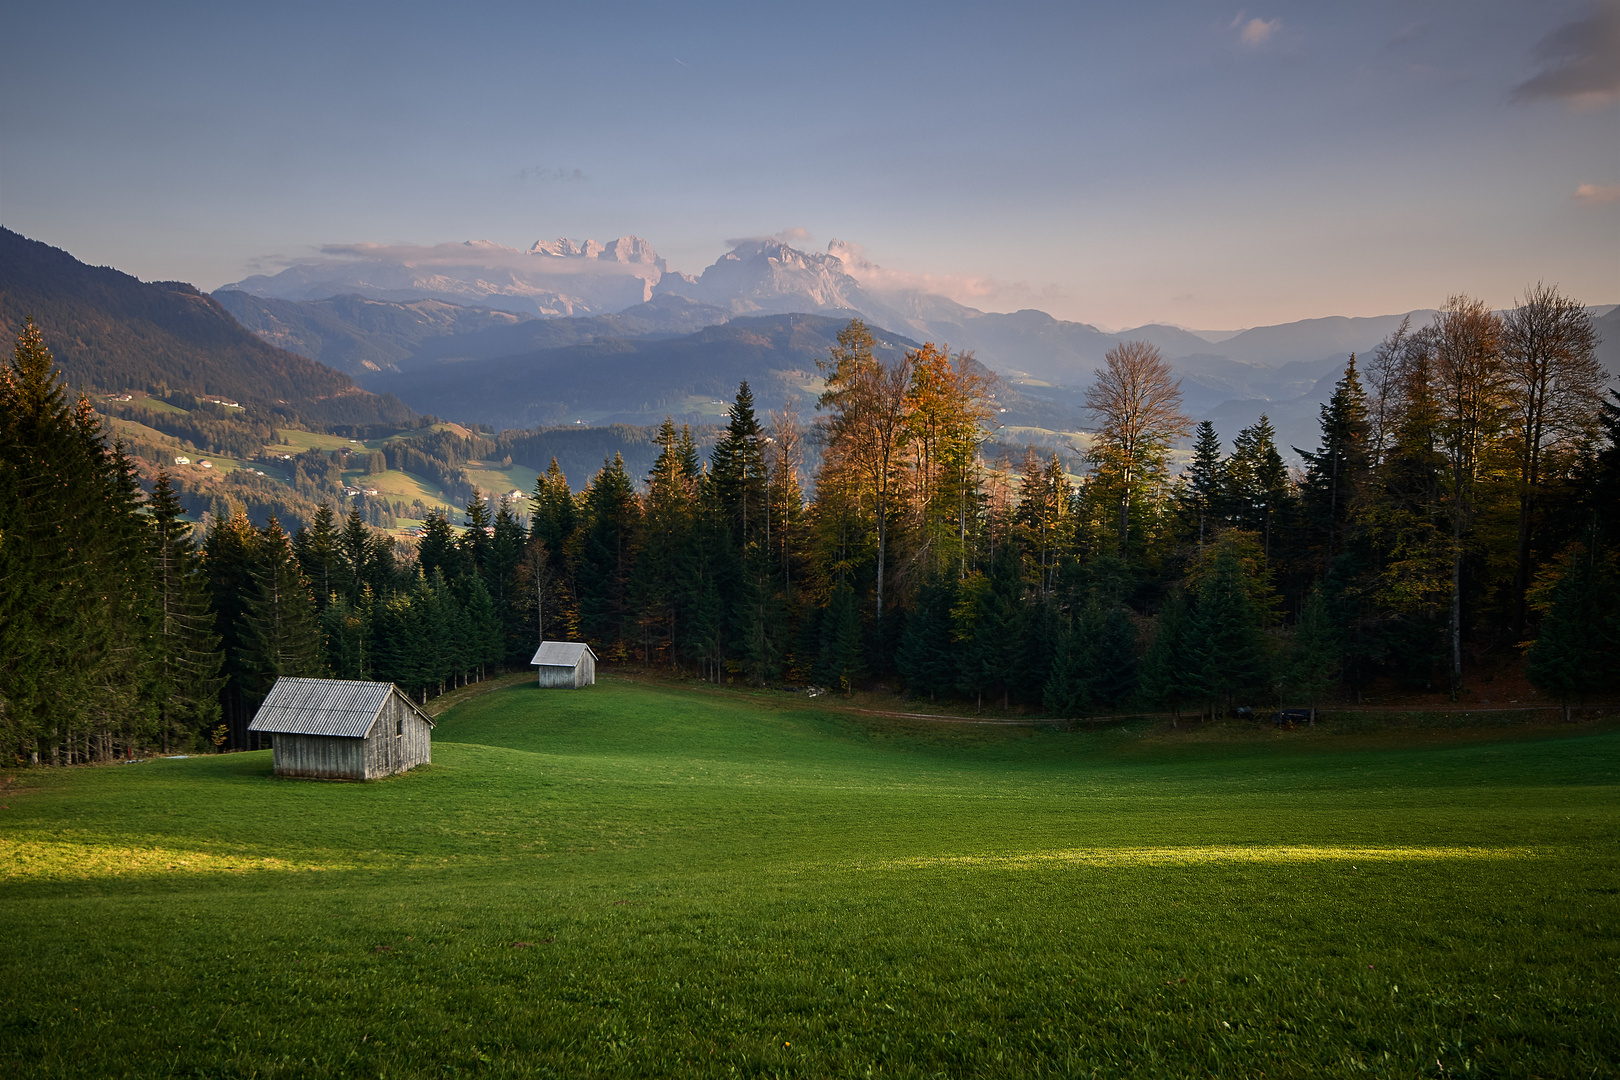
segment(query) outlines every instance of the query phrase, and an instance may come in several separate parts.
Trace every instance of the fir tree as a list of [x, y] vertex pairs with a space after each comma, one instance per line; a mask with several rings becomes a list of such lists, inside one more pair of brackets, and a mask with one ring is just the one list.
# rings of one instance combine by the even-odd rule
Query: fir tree
[[313, 522], [309, 527], [299, 529], [292, 539], [304, 575], [310, 582], [317, 609], [323, 611], [334, 592], [341, 590], [349, 592], [350, 582], [345, 581], [339, 534], [331, 504], [323, 502], [317, 510]]
[[1309, 705], [1313, 726], [1319, 699], [1330, 691], [1336, 679], [1341, 655], [1340, 637], [1331, 619], [1327, 603], [1321, 588], [1312, 588], [1306, 599], [1298, 622], [1289, 638], [1281, 673], [1283, 688], [1303, 698]]
[[1298, 450], [1308, 464], [1301, 493], [1302, 515], [1311, 532], [1312, 544], [1320, 553], [1323, 569], [1343, 550], [1342, 535], [1368, 481], [1371, 464], [1367, 403], [1356, 368], [1355, 354], [1351, 356], [1329, 402], [1320, 407], [1321, 443], [1317, 452]]
[[242, 629], [239, 635], [243, 649], [242, 667], [246, 692], [254, 699], [262, 700], [278, 677], [323, 677], [328, 673], [321, 650], [321, 634], [313, 600], [290, 540], [274, 517], [259, 534], [257, 558], [251, 572], [253, 588], [246, 600]]
[[1166, 598], [1155, 621], [1154, 636], [1143, 661], [1140, 685], [1143, 696], [1152, 704], [1169, 706], [1172, 711], [1172, 726], [1178, 726], [1182, 704], [1188, 699], [1186, 671], [1189, 663], [1189, 616], [1182, 592], [1174, 588]]
[[1620, 573], [1616, 572], [1613, 558], [1589, 544], [1575, 544], [1530, 593], [1534, 607], [1543, 614], [1538, 636], [1527, 651], [1526, 673], [1535, 686], [1562, 703], [1565, 721], [1569, 721], [1571, 701], [1620, 687], [1620, 619], [1614, 599], [1620, 595]]
[[711, 454], [711, 473], [716, 501], [732, 532], [733, 547], [740, 552], [760, 538], [768, 508], [766, 502], [766, 469], [763, 451], [764, 442], [754, 409], [754, 399], [745, 379], [740, 385], [735, 401], [731, 408], [726, 432]]
[[599, 472], [584, 495], [584, 513], [576, 572], [581, 631], [604, 658], [621, 658], [635, 635], [630, 598], [630, 588], [641, 508], [624, 467], [623, 456], [616, 454]]
[[209, 602], [207, 578], [167, 472], [160, 470], [150, 499], [153, 630], [156, 650], [149, 693], [158, 716], [161, 747], [166, 753], [176, 738], [188, 747], [216, 723], [220, 711], [218, 693], [224, 681], [219, 675], [224, 659]]
[[1184, 476], [1183, 505], [1189, 521], [1196, 521], [1195, 533], [1199, 547], [1205, 543], [1221, 513], [1221, 498], [1225, 483], [1223, 462], [1220, 439], [1211, 422], [1206, 420], [1199, 423], [1195, 435], [1192, 459]]
[[1117, 710], [1133, 697], [1137, 690], [1139, 673], [1136, 628], [1125, 609], [1116, 605], [1109, 609], [1098, 627], [1095, 645], [1092, 651], [1094, 674], [1091, 684], [1091, 694], [1099, 705], [1110, 710]]
[[447, 577], [453, 576], [462, 563], [454, 531], [443, 513], [437, 510], [428, 513], [418, 545], [417, 561], [422, 573], [430, 577], [435, 571], [442, 572]]

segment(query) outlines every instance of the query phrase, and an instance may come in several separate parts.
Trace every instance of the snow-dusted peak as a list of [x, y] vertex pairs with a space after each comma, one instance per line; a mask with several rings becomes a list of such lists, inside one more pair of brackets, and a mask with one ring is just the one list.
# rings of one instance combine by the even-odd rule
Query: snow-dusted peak
[[559, 257], [577, 257], [582, 254], [581, 249], [569, 239], [561, 237], [550, 241], [537, 240], [527, 253], [534, 255], [545, 255]]

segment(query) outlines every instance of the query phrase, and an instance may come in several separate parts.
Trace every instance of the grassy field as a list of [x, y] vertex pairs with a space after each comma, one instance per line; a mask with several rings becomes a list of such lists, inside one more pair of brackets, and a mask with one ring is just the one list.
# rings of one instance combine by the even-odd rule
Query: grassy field
[[544, 692], [521, 683], [466, 699], [439, 717], [432, 767], [368, 785], [273, 780], [267, 752], [0, 776], [0, 1074], [22, 1076], [1452, 1076], [1612, 1076], [1620, 1065], [1620, 731], [1609, 725], [1333, 729], [1210, 739], [1143, 726], [1072, 732], [857, 716], [784, 694], [751, 695], [609, 678], [590, 691]]

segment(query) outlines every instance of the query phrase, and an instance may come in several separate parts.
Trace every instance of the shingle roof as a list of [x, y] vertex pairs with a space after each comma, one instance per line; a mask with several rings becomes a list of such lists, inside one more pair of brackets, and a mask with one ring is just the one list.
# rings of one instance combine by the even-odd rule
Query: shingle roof
[[577, 666], [584, 652], [590, 652], [593, 660], [598, 658], [586, 643], [546, 641], [541, 644], [531, 660], [530, 665], [567, 667], [572, 668]]
[[278, 679], [247, 729], [259, 732], [323, 735], [364, 738], [393, 690], [392, 683], [285, 677]]

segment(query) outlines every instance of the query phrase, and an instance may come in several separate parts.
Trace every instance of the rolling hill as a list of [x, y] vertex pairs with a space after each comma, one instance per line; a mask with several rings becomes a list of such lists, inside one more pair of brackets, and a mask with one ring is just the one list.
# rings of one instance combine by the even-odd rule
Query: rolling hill
[[345, 374], [299, 354], [274, 347], [248, 331], [217, 302], [188, 284], [173, 282], [148, 283], [110, 268], [88, 266], [65, 252], [0, 227], [0, 334], [13, 340], [28, 316], [35, 318], [69, 385], [95, 392], [183, 392], [199, 396], [218, 396], [312, 424], [403, 425], [415, 419], [411, 410], [396, 399], [364, 390]]

